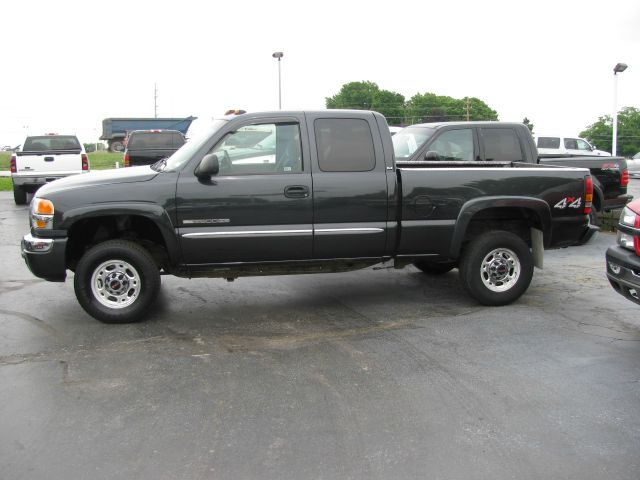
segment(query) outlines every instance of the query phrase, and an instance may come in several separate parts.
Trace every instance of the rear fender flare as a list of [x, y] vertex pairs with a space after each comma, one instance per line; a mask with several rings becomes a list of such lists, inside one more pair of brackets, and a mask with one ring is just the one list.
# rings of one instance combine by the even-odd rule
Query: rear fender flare
[[500, 208], [518, 208], [528, 210], [534, 213], [540, 220], [543, 237], [545, 246], [550, 243], [551, 227], [551, 214], [549, 206], [544, 200], [529, 197], [509, 196], [492, 196], [472, 200], [464, 204], [458, 216], [455, 227], [450, 249], [450, 256], [453, 258], [458, 258], [466, 232], [474, 216], [484, 210]]

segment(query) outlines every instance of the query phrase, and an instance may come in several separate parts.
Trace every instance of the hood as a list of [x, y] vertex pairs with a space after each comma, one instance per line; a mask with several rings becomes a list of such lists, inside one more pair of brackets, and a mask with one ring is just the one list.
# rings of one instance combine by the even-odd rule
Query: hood
[[45, 185], [38, 190], [38, 195], [43, 196], [52, 193], [64, 190], [89, 187], [108, 184], [112, 184], [144, 182], [152, 179], [159, 174], [148, 166], [135, 167], [94, 171], [89, 173], [74, 175], [59, 179]]

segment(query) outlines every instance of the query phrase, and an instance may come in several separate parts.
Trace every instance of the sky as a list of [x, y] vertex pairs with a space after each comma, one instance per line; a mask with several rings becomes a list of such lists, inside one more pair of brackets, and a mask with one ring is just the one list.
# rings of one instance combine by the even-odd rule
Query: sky
[[326, 0], [322, 2], [245, 0], [224, 2], [182, 0], [178, 2], [136, 1], [24, 1], [0, 2], [2, 32], [0, 88], [0, 146], [21, 144], [27, 134], [76, 133], [83, 142], [95, 142], [101, 134], [102, 119], [110, 117], [154, 117], [156, 88], [158, 117], [198, 116], [194, 130], [233, 107], [253, 111], [278, 110], [278, 65], [271, 53], [281, 50], [282, 108], [286, 110], [325, 109], [325, 98], [337, 94], [344, 83], [367, 80], [377, 83], [380, 88], [400, 93], [408, 99], [417, 93], [479, 98], [495, 110], [502, 121], [532, 120], [536, 133], [575, 135], [614, 109], [614, 66], [621, 61], [630, 67], [618, 77], [617, 107], [640, 106], [640, 4], [637, 0], [561, 1], [536, 0], [528, 2], [491, 0], [434, 2], [405, 0], [401, 2]]

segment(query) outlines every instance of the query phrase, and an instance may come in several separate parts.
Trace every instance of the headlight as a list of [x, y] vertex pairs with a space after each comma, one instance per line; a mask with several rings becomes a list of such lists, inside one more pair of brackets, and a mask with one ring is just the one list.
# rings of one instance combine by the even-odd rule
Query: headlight
[[618, 244], [622, 247], [630, 250], [634, 250], [640, 257], [640, 215], [635, 213], [634, 211], [627, 207], [625, 207], [620, 215], [619, 224], [634, 229], [635, 233], [628, 233], [618, 230], [617, 239]]
[[636, 222], [636, 219], [637, 215], [630, 208], [626, 207], [625, 207], [621, 213], [619, 221], [622, 224], [630, 227], [634, 227]]
[[53, 225], [54, 207], [53, 203], [49, 200], [41, 198], [34, 197], [31, 204], [31, 226], [35, 229], [52, 229]]

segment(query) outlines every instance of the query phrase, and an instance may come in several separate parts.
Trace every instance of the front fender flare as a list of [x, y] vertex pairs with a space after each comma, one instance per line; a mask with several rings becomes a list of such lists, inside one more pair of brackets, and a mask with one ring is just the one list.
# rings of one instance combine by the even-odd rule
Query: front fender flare
[[97, 204], [85, 205], [64, 212], [60, 223], [67, 232], [73, 225], [80, 221], [93, 218], [112, 216], [128, 215], [145, 217], [152, 221], [158, 228], [163, 238], [167, 248], [167, 254], [172, 265], [179, 264], [180, 249], [174, 226], [168, 213], [163, 207], [155, 203], [139, 202], [111, 202]]

